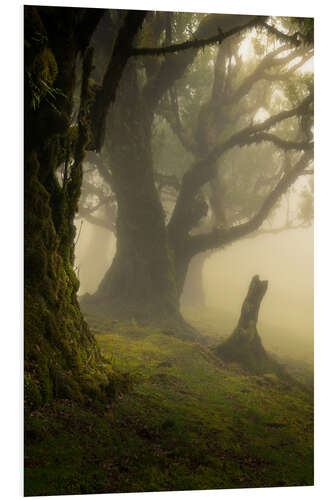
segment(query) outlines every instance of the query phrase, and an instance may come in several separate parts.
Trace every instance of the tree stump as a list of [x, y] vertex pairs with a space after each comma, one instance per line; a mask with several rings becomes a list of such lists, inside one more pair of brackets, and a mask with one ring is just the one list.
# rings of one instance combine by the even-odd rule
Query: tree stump
[[253, 373], [260, 374], [265, 372], [272, 371], [272, 361], [268, 356], [263, 346], [257, 330], [257, 324], [259, 311], [262, 300], [267, 290], [268, 285], [268, 281], [261, 281], [256, 274], [252, 279], [245, 299], [242, 306], [238, 325], [229, 338], [223, 343], [216, 348], [216, 352], [219, 357], [226, 361], [238, 363]]

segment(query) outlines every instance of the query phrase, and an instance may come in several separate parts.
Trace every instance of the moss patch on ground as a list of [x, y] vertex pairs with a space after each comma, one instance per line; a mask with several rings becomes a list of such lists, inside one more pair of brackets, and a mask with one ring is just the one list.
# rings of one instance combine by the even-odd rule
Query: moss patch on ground
[[313, 485], [313, 401], [310, 394], [301, 390], [298, 385], [281, 380], [273, 373], [262, 376], [249, 375], [235, 366], [227, 366], [217, 359], [207, 346], [180, 340], [157, 329], [142, 327], [133, 322], [104, 322], [97, 318], [87, 318], [103, 354], [110, 362], [113, 370], [120, 372], [131, 382], [107, 407], [86, 410], [66, 399], [56, 401], [28, 414], [25, 423], [26, 436], [25, 457], [25, 496], [42, 495], [129, 492], [306, 485]]

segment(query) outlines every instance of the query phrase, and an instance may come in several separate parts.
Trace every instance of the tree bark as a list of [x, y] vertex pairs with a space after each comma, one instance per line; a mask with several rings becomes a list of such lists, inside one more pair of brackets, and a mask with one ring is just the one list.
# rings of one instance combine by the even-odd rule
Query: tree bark
[[[91, 52], [86, 51], [90, 37], [103, 12], [92, 9], [53, 8], [25, 7], [25, 145], [24, 171], [25, 179], [24, 261], [25, 265], [24, 299], [25, 343], [25, 400], [28, 409], [33, 409], [58, 397], [71, 399], [83, 403], [113, 395], [113, 384], [110, 371], [104, 364], [95, 340], [81, 314], [76, 295], [79, 284], [73, 269], [75, 227], [73, 222], [77, 206], [82, 178], [82, 160], [87, 139], [85, 123], [87, 108], [87, 84], [91, 67]], [[82, 77], [81, 105], [78, 125], [71, 128], [76, 59], [79, 53], [84, 54], [84, 73]], [[56, 169], [63, 163], [68, 164], [67, 175], [62, 187], [57, 179]]]
[[[272, 126], [303, 111], [310, 104], [311, 98], [305, 99], [303, 103], [295, 109], [279, 113], [262, 123], [248, 127], [234, 134], [222, 144], [210, 143], [210, 134], [205, 134], [205, 143], [201, 145], [199, 157], [183, 177], [175, 208], [166, 229], [163, 211], [155, 186], [151, 149], [151, 128], [156, 107], [161, 98], [184, 73], [187, 67], [193, 62], [197, 48], [177, 55], [169, 55], [159, 63], [146, 64], [146, 84], [140, 71], [140, 86], [137, 81], [138, 74], [134, 60], [128, 64], [120, 85], [117, 101], [114, 106], [108, 133], [110, 166], [112, 189], [117, 196], [118, 208], [117, 237], [117, 252], [111, 267], [105, 276], [93, 298], [86, 301], [98, 305], [115, 317], [132, 317], [144, 321], [154, 322], [159, 318], [180, 318], [179, 301], [191, 259], [202, 250], [209, 250], [231, 242], [233, 237], [243, 236], [260, 225], [279, 196], [295, 180], [298, 169], [281, 182], [257, 217], [240, 226], [228, 228], [217, 226], [209, 233], [191, 234], [192, 230], [207, 212], [208, 207], [200, 192], [201, 187], [216, 176], [216, 162], [223, 153], [234, 147], [266, 140], [278, 143], [279, 147], [301, 149], [308, 145], [288, 142], [265, 132]], [[196, 34], [203, 37], [218, 29], [223, 19], [216, 15], [210, 15], [199, 24]], [[227, 19], [237, 24], [260, 23], [260, 19], [238, 18]], [[214, 116], [208, 122], [203, 115], [201, 123], [211, 126], [213, 121], [222, 118]], [[131, 55], [140, 53], [132, 48]], [[210, 116], [213, 110], [208, 109]], [[215, 91], [219, 86], [217, 81]]]
[[257, 330], [257, 324], [259, 311], [262, 300], [267, 290], [268, 285], [268, 281], [261, 281], [257, 275], [252, 278], [247, 295], [243, 303], [238, 324], [231, 336], [223, 343], [216, 348], [217, 355], [227, 362], [236, 362], [251, 372], [259, 374], [272, 370], [273, 363], [269, 358], [263, 346]]
[[117, 232], [117, 246], [115, 258], [93, 297], [85, 298], [82, 302], [83, 308], [98, 307], [116, 318], [133, 318], [144, 323], [158, 324], [173, 329], [185, 329], [185, 336], [193, 333], [186, 325], [179, 311], [179, 300], [172, 253], [169, 246], [164, 213], [155, 184], [153, 169], [151, 146], [151, 127], [154, 111], [148, 107], [138, 88], [136, 66], [134, 61], [130, 61], [120, 85], [117, 101], [114, 106], [112, 115], [110, 119], [107, 143], [108, 155], [111, 161], [112, 181], [112, 188], [116, 195], [118, 204]]

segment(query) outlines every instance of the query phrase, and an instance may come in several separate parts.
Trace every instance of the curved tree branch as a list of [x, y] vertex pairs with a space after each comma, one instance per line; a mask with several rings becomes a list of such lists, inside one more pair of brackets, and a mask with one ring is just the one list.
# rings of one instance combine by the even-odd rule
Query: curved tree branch
[[[230, 99], [235, 102], [248, 93], [255, 83], [262, 79], [273, 81], [280, 81], [288, 78], [308, 60], [313, 56], [313, 52], [311, 51], [307, 54], [303, 54], [303, 49], [296, 49], [291, 53], [284, 57], [275, 57], [282, 52], [288, 50], [287, 46], [282, 46], [269, 54], [260, 62], [255, 70], [250, 74], [233, 94]], [[276, 73], [268, 73], [267, 71], [277, 66], [281, 68], [302, 55], [302, 59], [287, 71]]]
[[135, 37], [143, 22], [146, 15], [146, 11], [128, 11], [123, 24], [113, 45], [113, 49], [107, 69], [104, 76], [102, 86], [97, 90], [91, 111], [90, 119], [93, 135], [89, 149], [99, 151], [103, 145], [105, 132], [105, 124], [106, 118], [110, 104], [114, 102], [117, 88], [127, 61], [132, 54], [132, 44]]
[[256, 231], [249, 233], [242, 237], [242, 239], [251, 239], [265, 235], [275, 235], [280, 234], [283, 232], [291, 230], [303, 229], [307, 228], [311, 225], [302, 223], [294, 225], [290, 224], [286, 224], [280, 227], [267, 229], [260, 229]]
[[[258, 137], [258, 134], [266, 131], [278, 123], [291, 117], [304, 114], [313, 101], [313, 94], [311, 93], [296, 107], [279, 113], [270, 117], [259, 124], [249, 126], [234, 134], [223, 143], [217, 146], [203, 159], [196, 164], [195, 169], [205, 168], [208, 163], [212, 164], [225, 152], [235, 146], [240, 146], [256, 142], [255, 137]], [[297, 148], [298, 143], [292, 143], [293, 145], [290, 149]], [[266, 140], [276, 140], [272, 138]]]
[[277, 201], [305, 170], [311, 158], [311, 153], [307, 152], [302, 157], [290, 171], [286, 172], [276, 186], [266, 198], [260, 209], [251, 219], [244, 223], [228, 228], [217, 228], [209, 233], [193, 236], [188, 239], [188, 250], [190, 255], [193, 256], [197, 253], [229, 244], [257, 230], [262, 224]]
[[244, 139], [244, 142], [240, 143], [240, 146], [253, 144], [268, 141], [266, 142], [271, 142], [280, 148], [286, 151], [289, 150], [309, 150], [313, 149], [313, 143], [306, 141], [301, 142], [295, 141], [291, 141], [285, 140], [273, 134], [262, 132], [263, 133], [252, 134], [248, 139]]
[[263, 26], [266, 30], [269, 33], [273, 35], [278, 39], [285, 42], [288, 42], [295, 46], [299, 46], [302, 42], [300, 41], [304, 38], [301, 33], [297, 32], [292, 35], [288, 35], [282, 32], [273, 26], [266, 23], [264, 23]]
[[166, 119], [175, 135], [177, 136], [185, 151], [189, 152], [195, 155], [197, 152], [197, 148], [195, 142], [191, 138], [186, 132], [181, 122], [179, 111], [177, 92], [171, 88], [169, 94], [170, 92], [170, 98], [169, 103], [164, 105], [157, 111], [161, 116]]
[[[196, 194], [202, 186], [216, 175], [216, 162], [221, 155], [235, 146], [243, 146], [259, 142], [264, 140], [268, 140], [285, 149], [312, 149], [314, 143], [300, 143], [283, 140], [272, 134], [268, 134], [266, 131], [276, 124], [288, 118], [305, 113], [311, 103], [313, 98], [311, 93], [300, 105], [287, 111], [281, 112], [256, 125], [250, 126], [234, 134], [227, 140], [213, 149], [206, 157], [196, 162], [189, 171], [184, 174], [180, 191], [174, 211], [169, 223], [169, 228], [170, 234], [174, 234], [178, 233], [186, 212], [190, 210]], [[186, 233], [190, 229], [186, 227], [184, 229]]]
[[92, 151], [89, 151], [86, 155], [86, 160], [89, 161], [94, 164], [97, 169], [99, 173], [110, 187], [112, 188], [112, 176], [111, 172], [105, 165], [100, 155], [99, 154]]
[[[259, 24], [263, 24], [267, 16], [257, 16], [246, 24], [238, 26], [224, 33], [218, 29], [218, 34], [205, 38], [189, 40], [185, 42], [162, 47], [150, 48], [132, 48], [131, 55], [136, 56], [144, 56], [148, 55], [151, 56], [173, 54], [190, 49], [198, 49], [218, 43], [222, 43], [226, 39], [242, 31], [242, 30], [251, 28], [256, 26]], [[200, 27], [197, 33], [200, 32]]]
[[[173, 85], [175, 81], [182, 77], [187, 67], [193, 62], [198, 50], [202, 47], [219, 42], [221, 43], [228, 38], [247, 29], [263, 24], [267, 17], [260, 16], [228, 16], [233, 18], [237, 25], [225, 33], [221, 32], [219, 27], [222, 23], [223, 16], [217, 14], [210, 17], [210, 22], [206, 22], [204, 17], [195, 34], [198, 39], [167, 47], [163, 47], [159, 49], [149, 49], [149, 55], [169, 54], [162, 63], [156, 76], [149, 81], [144, 89], [143, 94], [148, 104], [154, 109], [156, 104], [169, 88]], [[219, 33], [209, 38], [203, 38], [214, 30]], [[250, 18], [252, 19], [247, 22], [243, 22]], [[182, 52], [179, 54], [174, 54], [177, 52]]]
[[157, 56], [177, 53], [189, 49], [198, 49], [218, 43], [222, 43], [223, 40], [238, 33], [244, 29], [248, 29], [260, 25], [277, 38], [298, 47], [301, 43], [302, 35], [298, 32], [292, 35], [288, 35], [280, 31], [273, 26], [267, 24], [265, 21], [269, 16], [256, 16], [256, 18], [245, 25], [236, 27], [224, 33], [220, 31], [215, 35], [205, 38], [189, 40], [185, 42], [170, 45], [163, 47], [157, 47], [153, 48], [149, 47], [132, 48], [131, 55], [136, 56]]
[[115, 224], [112, 222], [104, 219], [95, 215], [88, 209], [81, 207], [79, 215], [80, 218], [83, 218], [88, 222], [92, 224], [112, 232], [114, 233], [115, 231]]

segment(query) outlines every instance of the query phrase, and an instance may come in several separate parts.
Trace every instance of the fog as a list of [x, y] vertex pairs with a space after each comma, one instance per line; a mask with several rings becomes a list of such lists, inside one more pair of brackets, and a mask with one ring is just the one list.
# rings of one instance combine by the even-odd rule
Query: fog
[[[256, 274], [269, 282], [268, 289], [260, 310], [258, 329], [265, 345], [274, 352], [300, 359], [312, 361], [313, 351], [313, 302], [314, 298], [313, 285], [314, 267], [313, 226], [303, 229], [290, 229], [277, 234], [267, 234], [238, 241], [231, 245], [208, 256], [203, 267], [203, 283], [207, 310], [221, 321], [221, 335], [228, 335], [237, 322], [242, 304], [251, 279]], [[79, 294], [94, 293], [105, 273], [111, 264], [116, 250], [116, 238], [108, 231], [83, 221], [76, 247], [76, 261], [80, 282]]]
[[313, 485], [313, 322], [314, 54], [313, 19], [254, 15], [107, 9], [29, 7], [25, 9], [24, 119], [25, 123], [25, 349], [24, 370], [25, 438], [25, 496], [225, 489]]
[[80, 224], [77, 224], [78, 231], [80, 230], [80, 235], [77, 240], [75, 251], [77, 273], [80, 283], [79, 296], [88, 293], [93, 294], [96, 290], [105, 273], [111, 264], [116, 250], [116, 240], [113, 234], [109, 231], [91, 224], [86, 221], [82, 221], [82, 227], [80, 228]]
[[[257, 215], [284, 178], [288, 182], [289, 174], [303, 159], [308, 167], [305, 175], [296, 176], [281, 192], [259, 225], [259, 230], [266, 233], [259, 236], [250, 231], [245, 236], [219, 249], [220, 244], [209, 246], [202, 270], [202, 287], [206, 313], [214, 318], [221, 336], [228, 336], [237, 323], [243, 301], [252, 277], [256, 275], [270, 283], [260, 310], [258, 328], [264, 344], [272, 352], [312, 361], [313, 351], [313, 225], [311, 171], [313, 167], [311, 157], [296, 144], [311, 143], [313, 139], [313, 112], [309, 109], [307, 117], [293, 113], [285, 120], [277, 122], [274, 129], [266, 126], [278, 136], [271, 142], [251, 139], [264, 123], [284, 110], [293, 107], [312, 92], [313, 78], [313, 50], [309, 44], [300, 49], [286, 45], [284, 39], [277, 40], [255, 30], [249, 30], [243, 38], [237, 38], [222, 47], [199, 53], [187, 72], [170, 84], [171, 91], [151, 115], [152, 132], [146, 152], [145, 145], [135, 144], [136, 124], [134, 117], [143, 113], [138, 105], [141, 88], [151, 76], [151, 67], [129, 65], [122, 78], [116, 103], [109, 118], [107, 130], [108, 140], [100, 158], [87, 161], [79, 216], [77, 220], [76, 271], [80, 281], [79, 295], [95, 293], [116, 252], [117, 196], [112, 183], [113, 169], [125, 170], [143, 149], [153, 165], [155, 183], [164, 211], [166, 226], [172, 217], [184, 174], [194, 172], [197, 159], [207, 157], [221, 143], [227, 144], [231, 133], [252, 129], [248, 142], [235, 142], [239, 147], [228, 150], [215, 160], [216, 175], [205, 181], [198, 190], [207, 207], [206, 213], [197, 215], [194, 223], [186, 229], [188, 237], [240, 226]], [[200, 314], [199, 305], [183, 300], [184, 317], [191, 322], [191, 313]], [[95, 37], [96, 50], [103, 53], [105, 43], [102, 27]], [[124, 292], [123, 302], [128, 300], [128, 292], [136, 281], [136, 264], [130, 264], [135, 276]], [[288, 19], [278, 18], [274, 20], [281, 29], [290, 28]], [[135, 215], [132, 221], [125, 220], [126, 227], [137, 226]], [[99, 218], [99, 225], [89, 224], [89, 217]], [[101, 67], [96, 67], [94, 77], [100, 78]], [[202, 18], [192, 18], [195, 27]], [[181, 41], [184, 34], [181, 29], [177, 35]], [[125, 112], [128, 122], [123, 128]], [[134, 88], [137, 97], [131, 101]], [[108, 59], [101, 57], [100, 65]]]
[[[289, 345], [295, 356], [309, 359], [312, 355], [313, 343], [313, 227], [311, 228], [286, 231], [275, 235], [263, 235], [251, 240], [240, 241], [208, 258], [204, 270], [204, 282], [207, 305], [216, 308], [221, 308], [236, 316], [238, 315], [251, 278], [258, 273], [261, 279], [269, 280], [268, 289], [261, 307], [258, 324], [258, 328], [264, 342], [268, 342], [269, 347], [278, 349], [286, 353]], [[270, 335], [271, 327], [274, 328], [275, 338]]]

